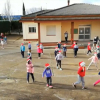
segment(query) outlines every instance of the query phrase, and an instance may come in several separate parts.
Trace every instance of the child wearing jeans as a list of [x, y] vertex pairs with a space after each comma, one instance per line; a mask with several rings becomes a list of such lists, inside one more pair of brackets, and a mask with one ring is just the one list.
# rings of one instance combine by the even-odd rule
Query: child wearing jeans
[[66, 57], [66, 53], [67, 49], [66, 44], [64, 44], [63, 49], [63, 56]]
[[52, 88], [52, 77], [51, 79], [52, 75], [52, 72], [50, 68], [50, 66], [47, 62], [45, 65], [45, 67], [46, 67], [42, 75], [43, 78], [45, 74], [46, 78], [47, 78], [47, 85], [45, 86]]
[[34, 83], [34, 74], [33, 76], [34, 70], [33, 65], [30, 59], [27, 59], [27, 64], [26, 62], [27, 70], [27, 83], [29, 83], [29, 76], [31, 75], [33, 81]]
[[78, 47], [77, 43], [75, 43], [74, 50], [74, 57], [78, 56], [77, 55]]
[[85, 74], [85, 61], [84, 63], [83, 61], [78, 64], [80, 65], [77, 73], [78, 73], [78, 81], [74, 83], [73, 82], [73, 87], [76, 88], [76, 84], [78, 84], [82, 82], [82, 89], [86, 89], [85, 86], [84, 78]]
[[42, 58], [41, 57], [41, 51], [40, 46], [37, 47], [38, 59]]

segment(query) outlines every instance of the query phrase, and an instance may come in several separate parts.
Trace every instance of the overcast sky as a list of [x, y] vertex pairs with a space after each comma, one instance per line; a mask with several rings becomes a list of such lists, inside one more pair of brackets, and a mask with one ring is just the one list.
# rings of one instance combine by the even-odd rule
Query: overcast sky
[[[22, 7], [23, 1], [25, 5], [25, 9], [27, 10], [34, 7], [42, 7], [48, 9], [54, 9], [62, 7], [67, 5], [67, 0], [10, 0], [12, 14], [15, 15], [22, 15]], [[70, 0], [70, 4], [77, 3], [88, 3], [93, 4], [100, 5], [100, 0]], [[5, 4], [7, 0], [0, 0], [0, 14], [2, 14], [3, 13]]]

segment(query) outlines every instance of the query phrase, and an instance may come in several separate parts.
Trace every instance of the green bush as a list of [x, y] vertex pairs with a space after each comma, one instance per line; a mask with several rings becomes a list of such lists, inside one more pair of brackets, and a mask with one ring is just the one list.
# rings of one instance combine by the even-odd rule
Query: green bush
[[0, 34], [2, 32], [3, 33], [10, 32], [10, 22], [8, 21], [0, 21]]

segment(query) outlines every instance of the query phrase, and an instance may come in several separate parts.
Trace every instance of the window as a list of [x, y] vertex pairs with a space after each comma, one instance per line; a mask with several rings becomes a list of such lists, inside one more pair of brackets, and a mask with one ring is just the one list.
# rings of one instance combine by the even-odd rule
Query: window
[[29, 27], [29, 33], [36, 33], [36, 27]]
[[46, 35], [49, 36], [55, 36], [56, 34], [56, 26], [47, 26], [46, 29]]

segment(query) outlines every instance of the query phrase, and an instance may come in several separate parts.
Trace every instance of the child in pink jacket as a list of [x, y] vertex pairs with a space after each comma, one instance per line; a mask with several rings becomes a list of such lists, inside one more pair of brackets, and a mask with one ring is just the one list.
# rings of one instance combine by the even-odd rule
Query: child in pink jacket
[[94, 56], [93, 56], [87, 60], [91, 60], [91, 61], [88, 67], [87, 66], [87, 71], [91, 65], [94, 64], [96, 66], [97, 70], [98, 70], [98, 69], [97, 65], [98, 61], [97, 53], [94, 53]]
[[42, 58], [41, 57], [41, 54], [42, 52], [40, 48], [40, 46], [37, 47], [38, 59]]
[[27, 59], [26, 67], [27, 65], [26, 69], [27, 67], [27, 83], [29, 83], [29, 77], [31, 74], [31, 76], [34, 83], [34, 74], [33, 76], [34, 70], [33, 65], [30, 59]]

